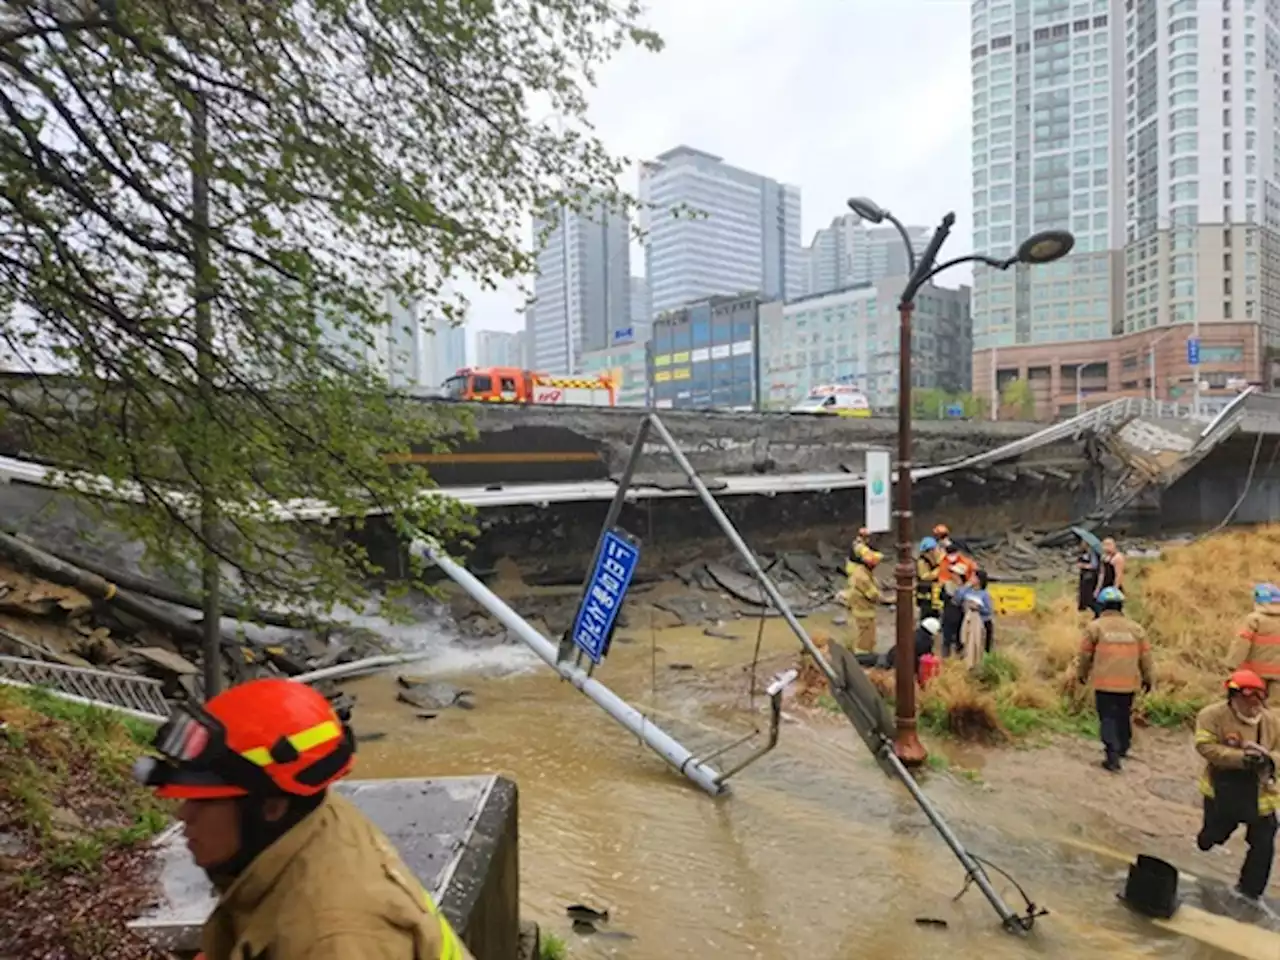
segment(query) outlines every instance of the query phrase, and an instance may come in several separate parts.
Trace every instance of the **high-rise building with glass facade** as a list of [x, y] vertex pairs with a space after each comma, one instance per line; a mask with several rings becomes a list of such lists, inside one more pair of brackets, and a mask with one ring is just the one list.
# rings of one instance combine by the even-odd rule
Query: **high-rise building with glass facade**
[[[974, 248], [1000, 257], [1033, 231], [1064, 227], [1076, 235], [1076, 252], [1055, 264], [1000, 272], [977, 269], [973, 302], [975, 390], [994, 393], [1015, 377], [1029, 380], [1041, 417], [1073, 413], [1080, 406], [1128, 393], [1198, 403], [1207, 411], [1226, 403], [1240, 380], [1271, 382], [1264, 356], [1280, 314], [1273, 290], [1277, 209], [1276, 107], [1280, 48], [1278, 0], [972, 0]], [[1191, 368], [1187, 340], [1198, 339], [1200, 364]]]
[[[809, 296], [821, 294], [865, 283], [874, 283], [886, 277], [905, 276], [909, 274], [907, 253], [901, 236], [893, 226], [869, 227], [855, 214], [847, 213], [833, 219], [829, 226], [816, 231], [810, 244], [801, 250], [804, 266], [802, 295]], [[932, 231], [926, 227], [908, 226], [906, 230], [915, 249], [920, 252], [926, 246]]]
[[614, 332], [630, 328], [631, 283], [629, 222], [625, 216], [598, 205], [583, 212], [563, 208], [553, 221], [534, 220], [534, 235], [538, 248], [533, 303], [526, 313], [526, 347], [532, 368], [557, 375], [578, 372], [583, 351], [602, 349], [611, 344]]
[[757, 291], [767, 299], [798, 296], [804, 290], [804, 271], [801, 255], [800, 189], [727, 164], [719, 157], [682, 145], [659, 155], [656, 160], [642, 165], [640, 179], [641, 225], [646, 234], [646, 273], [653, 316], [706, 297]]

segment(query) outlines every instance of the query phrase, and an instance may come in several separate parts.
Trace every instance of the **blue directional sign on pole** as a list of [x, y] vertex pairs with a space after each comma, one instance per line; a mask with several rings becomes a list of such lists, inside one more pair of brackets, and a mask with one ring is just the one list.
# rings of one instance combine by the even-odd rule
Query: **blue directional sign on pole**
[[607, 530], [572, 630], [572, 641], [593, 663], [599, 664], [607, 651], [609, 640], [628, 588], [636, 570], [640, 554], [639, 546], [618, 530]]
[[1191, 337], [1186, 340], [1187, 346], [1187, 361], [1190, 366], [1198, 366], [1200, 361], [1200, 341], [1198, 337]]

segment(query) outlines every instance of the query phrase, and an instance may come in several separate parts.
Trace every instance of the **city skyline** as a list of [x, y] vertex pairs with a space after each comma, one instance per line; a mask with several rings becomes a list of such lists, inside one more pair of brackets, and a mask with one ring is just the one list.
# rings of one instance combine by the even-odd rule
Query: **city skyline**
[[[636, 194], [639, 162], [681, 143], [724, 157], [729, 163], [801, 187], [802, 242], [843, 212], [849, 195], [869, 195], [909, 223], [933, 227], [948, 210], [958, 215], [951, 245], [966, 253], [970, 229], [968, 4], [902, 0], [896, 3], [813, 0], [798, 20], [775, 6], [752, 0], [728, 6], [715, 0], [693, 7], [670, 0], [651, 0], [648, 21], [667, 43], [660, 55], [627, 51], [600, 71], [600, 86], [590, 94], [592, 122], [610, 150], [635, 161], [617, 179], [621, 189]], [[520, 330], [525, 293], [514, 283], [495, 293], [466, 287], [473, 305], [472, 323], [481, 328]], [[812, 68], [822, 62], [828, 90], [875, 90], [875, 97], [861, 98], [848, 121], [834, 122], [827, 99], [813, 95]], [[883, 38], [849, 58], [846, 39], [854, 31]], [[929, 64], [927, 70], [898, 71], [895, 65], [907, 61]], [[640, 273], [641, 249], [633, 246], [633, 274]], [[954, 271], [947, 282], [967, 283], [967, 271]]]

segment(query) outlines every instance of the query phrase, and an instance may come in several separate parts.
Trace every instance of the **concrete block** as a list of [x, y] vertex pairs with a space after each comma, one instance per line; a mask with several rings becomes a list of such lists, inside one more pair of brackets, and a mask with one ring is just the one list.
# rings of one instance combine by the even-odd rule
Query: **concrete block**
[[[519, 939], [517, 792], [515, 783], [497, 775], [452, 778], [349, 781], [336, 787], [370, 817], [384, 832], [478, 960], [510, 960], [517, 956]], [[156, 842], [161, 894], [159, 903], [129, 926], [164, 950], [179, 954], [192, 954], [199, 949], [201, 927], [217, 901], [204, 873], [193, 864], [178, 829], [166, 831]]]

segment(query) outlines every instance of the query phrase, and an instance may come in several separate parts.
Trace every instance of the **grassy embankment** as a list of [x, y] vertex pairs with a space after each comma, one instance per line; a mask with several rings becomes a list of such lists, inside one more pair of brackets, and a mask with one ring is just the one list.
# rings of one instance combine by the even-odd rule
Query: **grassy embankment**
[[166, 825], [169, 815], [163, 804], [131, 781], [131, 764], [154, 731], [148, 725], [102, 710], [73, 704], [37, 691], [0, 686], [0, 956], [37, 956], [51, 958], [163, 958], [124, 927], [151, 899], [146, 842]]
[[[1243, 618], [1251, 609], [1254, 582], [1280, 579], [1280, 525], [1217, 534], [1190, 545], [1169, 548], [1159, 559], [1129, 562], [1126, 613], [1145, 626], [1154, 651], [1156, 690], [1137, 699], [1138, 723], [1175, 728], [1189, 725], [1200, 708], [1219, 695], [1226, 672], [1225, 657]], [[1096, 737], [1097, 723], [1089, 689], [1079, 687], [1075, 678], [1075, 659], [1086, 617], [1076, 613], [1074, 584], [1065, 582], [1040, 587], [1037, 613], [1023, 620], [1007, 619], [997, 624], [997, 649], [972, 676], [957, 661], [945, 664], [942, 674], [921, 694], [921, 727], [932, 733], [972, 740], [1015, 740], [1036, 734], [1067, 732]], [[892, 695], [892, 676], [873, 676], [883, 693]]]

